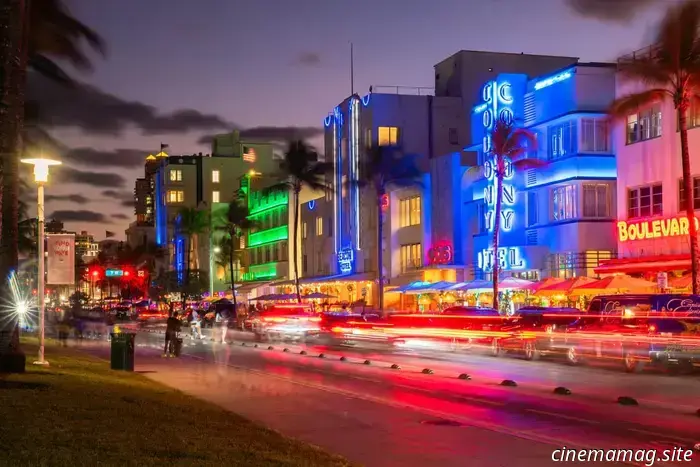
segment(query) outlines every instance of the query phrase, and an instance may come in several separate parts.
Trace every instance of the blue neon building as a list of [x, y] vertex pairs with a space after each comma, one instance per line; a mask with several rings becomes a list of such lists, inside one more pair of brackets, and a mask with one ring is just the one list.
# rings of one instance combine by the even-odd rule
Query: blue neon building
[[[598, 262], [615, 256], [614, 221], [616, 217], [616, 163], [610, 128], [604, 112], [615, 96], [615, 65], [575, 63], [545, 76], [531, 77], [524, 74], [494, 73], [492, 79], [484, 83], [476, 104], [471, 110], [471, 143], [465, 150], [475, 155], [476, 166], [483, 168], [475, 176], [473, 171], [466, 171], [462, 184], [463, 213], [462, 218], [467, 225], [464, 242], [470, 245], [474, 277], [490, 279], [494, 261], [499, 261], [503, 275], [534, 280], [549, 277], [593, 276]], [[540, 164], [527, 166], [509, 165], [503, 186], [503, 205], [500, 219], [494, 219], [495, 181], [489, 155], [491, 142], [490, 133], [496, 118], [511, 119], [518, 125], [529, 129], [537, 135], [538, 147], [529, 151], [528, 158], [539, 160]], [[492, 250], [494, 222], [500, 223], [500, 248], [495, 256]]]

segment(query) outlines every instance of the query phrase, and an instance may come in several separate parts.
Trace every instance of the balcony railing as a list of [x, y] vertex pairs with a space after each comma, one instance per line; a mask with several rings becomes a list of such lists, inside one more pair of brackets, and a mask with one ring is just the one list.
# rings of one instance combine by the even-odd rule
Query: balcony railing
[[656, 53], [659, 49], [659, 45], [653, 44], [655, 45], [650, 45], [625, 55], [618, 57], [618, 63], [623, 62], [627, 62], [637, 60], [645, 59], [651, 56]]

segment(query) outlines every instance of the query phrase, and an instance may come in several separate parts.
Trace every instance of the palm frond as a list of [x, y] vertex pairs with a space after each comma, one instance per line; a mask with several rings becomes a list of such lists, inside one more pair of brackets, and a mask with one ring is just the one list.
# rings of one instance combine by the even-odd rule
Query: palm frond
[[629, 115], [638, 111], [643, 108], [662, 101], [667, 98], [671, 97], [670, 93], [666, 89], [657, 88], [626, 95], [616, 99], [611, 105], [608, 110], [609, 115], [614, 118], [625, 118]]

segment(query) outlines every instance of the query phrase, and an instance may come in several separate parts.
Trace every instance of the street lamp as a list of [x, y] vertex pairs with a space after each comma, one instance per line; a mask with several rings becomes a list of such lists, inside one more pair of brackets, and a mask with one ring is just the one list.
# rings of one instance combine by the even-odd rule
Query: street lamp
[[210, 253], [209, 258], [210, 256], [210, 296], [214, 296], [214, 254], [217, 254], [221, 252], [221, 248], [217, 246], [212, 248], [211, 243], [212, 241], [210, 236]]
[[33, 165], [34, 171], [34, 179], [37, 184], [37, 197], [38, 231], [37, 241], [38, 251], [38, 291], [37, 295], [39, 302], [39, 331], [40, 343], [38, 359], [34, 364], [41, 365], [49, 365], [45, 358], [45, 274], [44, 269], [45, 265], [44, 240], [44, 184], [48, 182], [49, 168], [61, 164], [61, 162], [55, 160], [40, 158], [34, 158], [32, 159], [22, 159], [20, 162]]

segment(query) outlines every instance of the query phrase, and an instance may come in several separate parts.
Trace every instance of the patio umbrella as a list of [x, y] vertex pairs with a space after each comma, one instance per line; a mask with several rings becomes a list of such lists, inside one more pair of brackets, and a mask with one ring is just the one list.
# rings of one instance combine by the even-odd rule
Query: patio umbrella
[[323, 293], [317, 292], [315, 292], [310, 294], [302, 296], [302, 298], [309, 299], [326, 299], [337, 298], [336, 296], [330, 295]]
[[593, 282], [597, 280], [583, 276], [578, 277], [572, 278], [556, 283], [550, 285], [546, 287], [539, 287], [534, 295], [541, 296], [568, 295], [574, 288]]
[[513, 277], [508, 277], [499, 282], [499, 289], [508, 290], [533, 290], [536, 284], [532, 281], [527, 280]]
[[250, 298], [249, 301], [260, 301], [275, 300], [276, 298], [280, 296], [276, 294], [267, 294], [256, 297]]
[[444, 281], [440, 281], [435, 283], [424, 283], [424, 285], [417, 285], [414, 287], [412, 287], [405, 291], [406, 294], [412, 294], [435, 293], [440, 292], [446, 290], [450, 287], [454, 286], [455, 283]]
[[584, 295], [589, 295], [609, 293], [644, 292], [651, 291], [656, 287], [656, 283], [640, 279], [625, 275], [612, 275], [596, 281], [581, 285], [571, 290], [571, 294]]
[[535, 289], [533, 290], [539, 290], [539, 289], [551, 286], [555, 284], [558, 284], [565, 281], [565, 279], [556, 277], [551, 277], [544, 279], [536, 283], [535, 284]]
[[407, 291], [422, 287], [431, 284], [430, 282], [418, 281], [417, 281], [406, 285], [400, 286], [390, 291], [391, 292], [404, 293]]
[[463, 291], [477, 292], [482, 291], [487, 291], [492, 290], [493, 286], [492, 281], [480, 280], [471, 280], [473, 281], [466, 282], [452, 289], [452, 290]]

